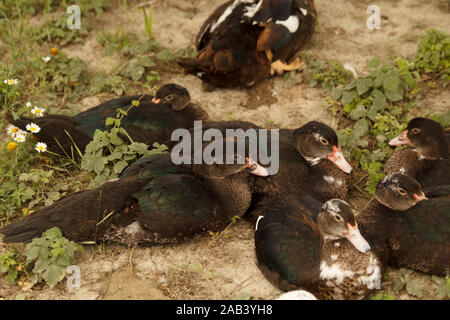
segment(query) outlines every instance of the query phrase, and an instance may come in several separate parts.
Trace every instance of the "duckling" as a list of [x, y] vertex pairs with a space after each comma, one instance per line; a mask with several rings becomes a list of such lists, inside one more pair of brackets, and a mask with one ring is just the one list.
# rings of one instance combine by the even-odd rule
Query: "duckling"
[[205, 110], [190, 103], [190, 95], [184, 87], [171, 83], [160, 88], [154, 97], [150, 95], [138, 95], [122, 97], [104, 102], [73, 117], [61, 115], [49, 115], [39, 118], [32, 119], [24, 117], [15, 120], [9, 115], [7, 121], [25, 131], [26, 125], [32, 122], [38, 125], [42, 129], [35, 134], [40, 141], [46, 143], [51, 151], [58, 153], [62, 152], [68, 155], [77, 155], [74, 148], [74, 144], [83, 154], [88, 143], [93, 139], [95, 130], [106, 130], [105, 120], [109, 117], [115, 118], [119, 107], [125, 111], [131, 107], [133, 99], [140, 101], [139, 107], [135, 107], [128, 111], [128, 115], [122, 119], [121, 125], [135, 142], [143, 142], [151, 146], [156, 142], [170, 146], [170, 137], [173, 130], [179, 128], [190, 129], [193, 125], [194, 120], [208, 120], [208, 115]]
[[227, 2], [216, 9], [206, 20], [197, 35], [196, 46], [198, 54], [194, 60], [187, 59], [179, 63], [187, 72], [194, 74], [203, 80], [220, 87], [246, 86], [250, 87], [273, 74], [299, 69], [303, 64], [297, 59], [291, 61], [294, 56], [303, 45], [308, 42], [313, 32], [316, 13], [312, 0], [236, 0]]
[[[1, 229], [5, 242], [25, 242], [39, 236], [46, 230], [54, 226], [58, 227], [66, 238], [75, 241], [88, 241], [111, 240], [130, 246], [180, 242], [208, 231], [221, 231], [229, 224], [234, 216], [242, 216], [250, 206], [253, 184], [253, 174], [263, 175], [264, 171], [256, 162], [247, 157], [243, 161], [230, 164], [184, 164], [176, 165], [172, 162], [170, 153], [149, 155], [135, 162], [123, 172], [118, 180], [109, 182], [95, 189], [83, 191], [64, 198], [55, 203]], [[199, 152], [203, 153], [204, 148], [208, 146], [208, 141]]]
[[373, 251], [379, 258], [382, 264], [397, 267], [405, 267], [431, 274], [444, 276], [449, 274], [450, 248], [450, 201], [439, 199], [427, 200], [418, 181], [407, 175], [396, 173], [387, 176], [378, 182], [374, 198], [370, 200], [358, 216], [359, 224], [362, 234], [369, 242]]
[[355, 216], [348, 203], [339, 199], [332, 199], [322, 204], [312, 198], [290, 198], [289, 202], [275, 202], [271, 207], [267, 207], [263, 215], [258, 218], [255, 234], [255, 247], [258, 264], [261, 271], [272, 284], [285, 291], [301, 288], [309, 291], [317, 297], [323, 299], [357, 299], [362, 298], [373, 290], [380, 289], [381, 271], [378, 259], [370, 250], [370, 246], [360, 234]]

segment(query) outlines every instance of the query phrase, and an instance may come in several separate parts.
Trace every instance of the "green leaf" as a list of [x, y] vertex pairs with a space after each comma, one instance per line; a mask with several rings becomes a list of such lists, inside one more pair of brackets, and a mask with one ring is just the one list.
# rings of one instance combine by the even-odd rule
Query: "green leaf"
[[44, 279], [50, 287], [53, 287], [65, 277], [65, 267], [57, 265], [52, 265], [48, 267], [48, 268], [43, 274]]
[[366, 116], [367, 112], [366, 107], [365, 109], [364, 105], [358, 105], [355, 110], [351, 111], [349, 115], [353, 120], [357, 120], [362, 118]]
[[113, 173], [120, 174], [128, 165], [129, 164], [125, 161], [120, 161], [116, 163], [113, 170], [115, 172]]
[[401, 277], [397, 277], [393, 279], [393, 286], [392, 288], [396, 295], [398, 295], [400, 291], [404, 287], [405, 283]]
[[[441, 282], [435, 292], [435, 296], [440, 299], [447, 297], [448, 293], [450, 293], [450, 291], [448, 292], [447, 288], [447, 284], [445, 280]], [[450, 298], [450, 295], [449, 296]]]
[[332, 93], [331, 98], [335, 101], [339, 101], [340, 97], [341, 98], [343, 94], [343, 90], [340, 88], [335, 88]]
[[386, 90], [385, 93], [386, 96], [389, 100], [394, 102], [399, 101], [403, 99], [403, 96], [397, 92], [390, 91]]
[[369, 67], [373, 69], [377, 68], [380, 64], [381, 60], [378, 58], [373, 58], [369, 61], [368, 66]]
[[406, 284], [406, 289], [408, 293], [419, 298], [421, 298], [423, 295], [423, 287], [421, 283], [417, 280], [414, 279], [409, 281]]
[[357, 86], [356, 84], [358, 94], [361, 95], [367, 92], [370, 88], [374, 86], [373, 80], [369, 78], [365, 78], [361, 79], [358, 79], [357, 82]]
[[350, 90], [352, 91], [348, 91], [344, 92], [342, 97], [341, 102], [344, 106], [349, 104], [353, 102], [354, 99], [358, 96], [356, 90]]
[[6, 276], [5, 277], [7, 281], [11, 284], [14, 284], [17, 278], [18, 274], [18, 272], [16, 268], [10, 268]]
[[111, 117], [108, 117], [105, 122], [105, 126], [110, 126], [114, 124], [115, 119]]
[[50, 239], [61, 238], [62, 236], [62, 234], [59, 228], [58, 227], [54, 227], [50, 229], [49, 229], [42, 234], [42, 238], [43, 237]]
[[383, 82], [383, 88], [387, 91], [396, 92], [398, 88], [399, 84], [399, 78], [395, 76], [389, 76], [385, 78]]
[[50, 258], [49, 260], [47, 256], [47, 259], [38, 259], [35, 263], [33, 270], [33, 273], [39, 273], [47, 269], [50, 264]]
[[367, 134], [369, 130], [370, 121], [366, 119], [359, 119], [355, 124], [353, 128], [353, 130], [357, 137], [361, 137]]

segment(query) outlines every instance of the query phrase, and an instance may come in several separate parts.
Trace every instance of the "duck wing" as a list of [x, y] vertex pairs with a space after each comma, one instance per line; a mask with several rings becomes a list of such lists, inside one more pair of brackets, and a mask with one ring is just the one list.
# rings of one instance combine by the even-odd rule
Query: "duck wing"
[[145, 102], [151, 102], [154, 96], [148, 95], [133, 95], [131, 96], [127, 96], [107, 101], [104, 102], [97, 106], [80, 113], [73, 118], [78, 124], [77, 129], [83, 132], [90, 137], [93, 138], [94, 134], [97, 129], [104, 130], [105, 126], [105, 122], [108, 117], [116, 118], [117, 109], [120, 108], [125, 111], [132, 106], [132, 101], [137, 100], [141, 102], [141, 104]]
[[[281, 289], [286, 291], [301, 287], [310, 289], [319, 279], [321, 256], [323, 240], [317, 226], [308, 215], [299, 215], [287, 214], [279, 210], [286, 210], [282, 208], [277, 209], [267, 208], [263, 218], [259, 220], [255, 234], [255, 247], [259, 268], [269, 281]], [[295, 207], [287, 210], [296, 210]]]
[[421, 202], [415, 206], [401, 213], [394, 225], [392, 234], [389, 240], [391, 250], [389, 262], [391, 266], [400, 266], [409, 268], [432, 274], [444, 276], [450, 273], [450, 200], [445, 200], [436, 199]]

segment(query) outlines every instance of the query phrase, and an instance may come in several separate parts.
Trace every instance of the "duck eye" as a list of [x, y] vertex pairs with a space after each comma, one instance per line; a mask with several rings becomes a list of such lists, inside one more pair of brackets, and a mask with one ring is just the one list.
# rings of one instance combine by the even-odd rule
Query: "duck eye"
[[320, 143], [324, 145], [328, 145], [329, 143], [326, 139], [322, 138], [320, 138]]
[[413, 128], [411, 131], [412, 134], [418, 134], [422, 131], [418, 128]]
[[399, 194], [403, 196], [407, 194], [406, 190], [402, 189], [404, 188], [399, 188], [398, 191]]
[[335, 216], [334, 214], [334, 219], [335, 217], [336, 221], [341, 222], [343, 221], [343, 219], [340, 215], [336, 214]]
[[173, 95], [169, 95], [165, 97], [165, 100], [170, 101], [173, 99]]

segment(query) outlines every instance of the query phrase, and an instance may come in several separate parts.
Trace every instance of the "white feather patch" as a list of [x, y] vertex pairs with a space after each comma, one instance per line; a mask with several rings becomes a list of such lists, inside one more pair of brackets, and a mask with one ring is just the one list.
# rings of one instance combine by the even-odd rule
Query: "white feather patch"
[[256, 223], [255, 227], [255, 231], [259, 230], [258, 229], [258, 227], [260, 220], [264, 218], [264, 216], [259, 216]]
[[219, 18], [211, 27], [210, 32], [214, 32], [216, 28], [222, 24], [231, 14], [236, 7], [243, 1], [239, 0], [235, 0], [223, 13]]
[[[254, 6], [249, 6], [245, 8], [245, 11], [244, 16], [251, 18], [253, 18], [255, 15], [259, 10], [263, 2], [263, 0], [260, 0], [258, 3], [253, 5]], [[254, 1], [242, 1], [245, 2], [250, 3]]]
[[287, 28], [291, 34], [297, 31], [299, 27], [300, 23], [298, 17], [295, 15], [290, 15], [287, 20], [280, 21], [275, 21], [276, 24], [280, 24]]
[[343, 270], [338, 263], [333, 264], [330, 266], [325, 262], [327, 261], [322, 261], [320, 267], [320, 279], [327, 280], [334, 280], [337, 284], [341, 284], [344, 280], [344, 278], [349, 277], [349, 278], [354, 276], [354, 272], [353, 272], [349, 270]]

